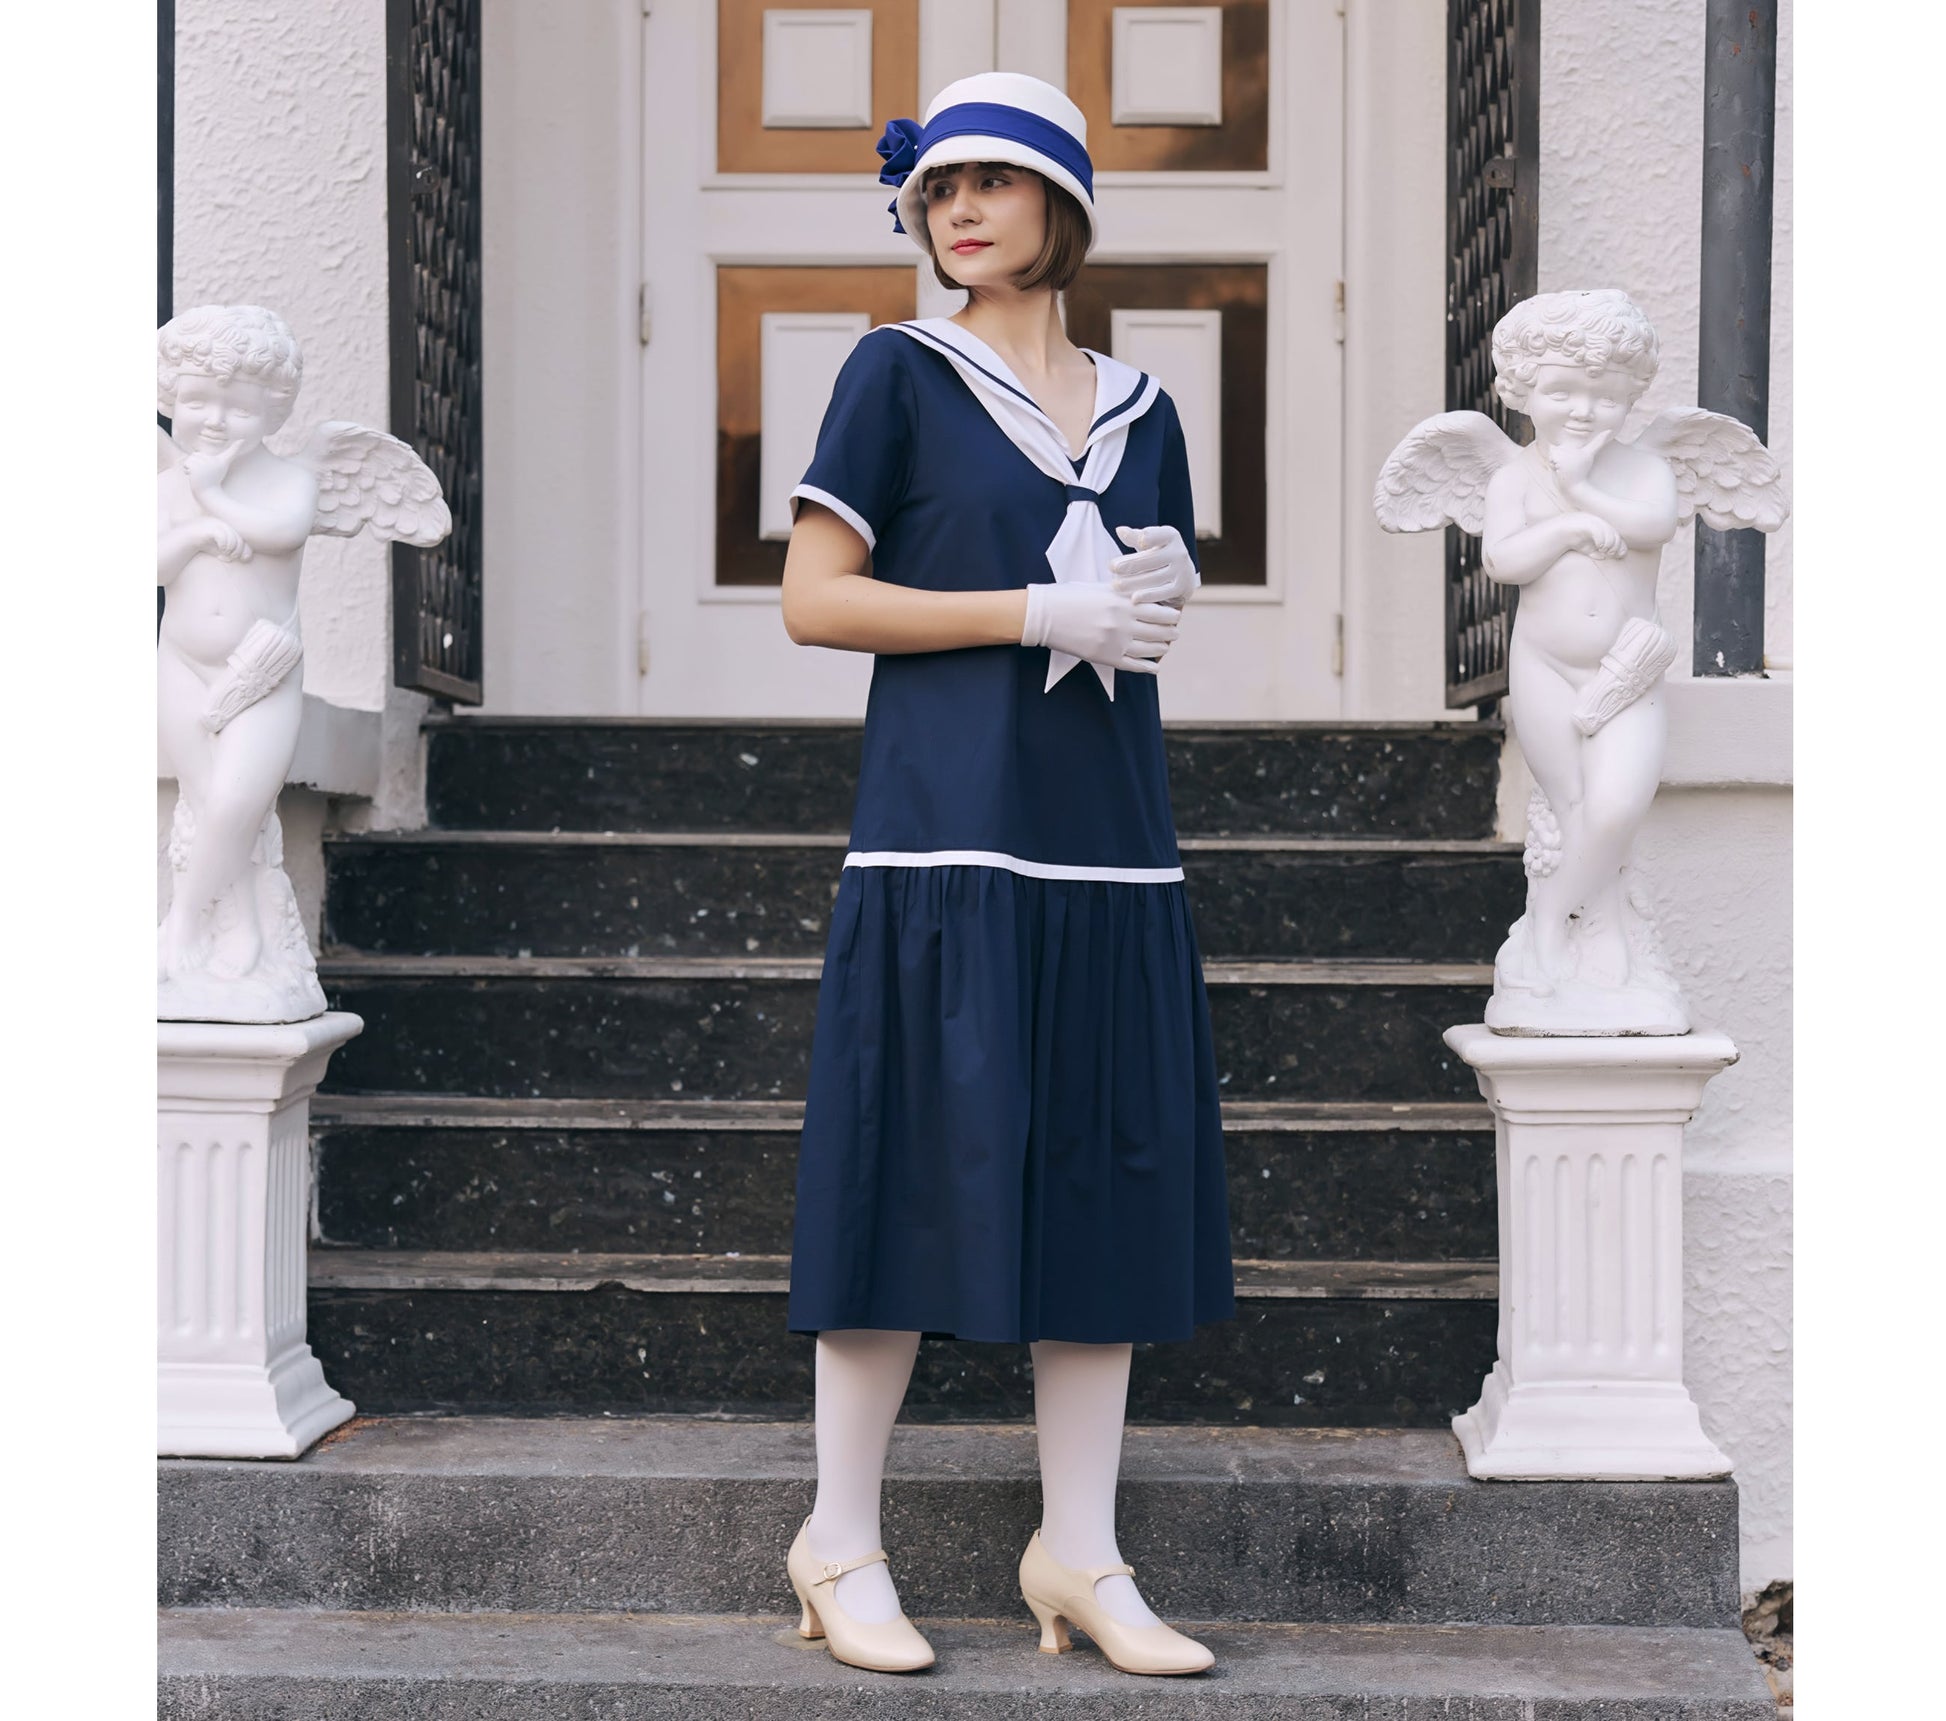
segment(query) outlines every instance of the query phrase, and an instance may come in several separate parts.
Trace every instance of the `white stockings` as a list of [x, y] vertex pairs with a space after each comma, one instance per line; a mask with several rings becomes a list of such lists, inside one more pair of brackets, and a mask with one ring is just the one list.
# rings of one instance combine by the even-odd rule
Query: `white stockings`
[[[1042, 1539], [1050, 1555], [1064, 1565], [1083, 1567], [1120, 1561], [1114, 1530], [1114, 1511], [1132, 1346], [1044, 1340], [1032, 1343], [1036, 1425], [1043, 1493]], [[849, 1560], [881, 1546], [880, 1497], [886, 1451], [917, 1352], [919, 1333], [871, 1329], [847, 1329], [822, 1332], [816, 1341], [815, 1424], [818, 1481], [807, 1541], [819, 1560]], [[867, 1623], [893, 1619], [901, 1611], [888, 1566], [878, 1561], [840, 1577], [835, 1600], [851, 1617]], [[1135, 1626], [1158, 1623], [1129, 1576], [1113, 1575], [1097, 1582], [1096, 1599], [1114, 1617]]]
[[[880, 1488], [889, 1437], [907, 1388], [920, 1337], [919, 1332], [872, 1329], [841, 1329], [822, 1332], [816, 1340], [815, 1389], [815, 1434], [818, 1477], [816, 1499], [808, 1530], [808, 1546], [817, 1561], [844, 1561], [881, 1547]], [[878, 1561], [842, 1575], [835, 1586], [835, 1599], [845, 1612], [864, 1624], [893, 1619], [901, 1612], [887, 1563]]]
[[[1032, 1344], [1035, 1415], [1043, 1498], [1041, 1538], [1051, 1558], [1064, 1565], [1079, 1568], [1122, 1562], [1115, 1535], [1115, 1505], [1132, 1350], [1131, 1344], [1100, 1344], [1045, 1340]], [[1159, 1623], [1129, 1576], [1116, 1574], [1098, 1580], [1095, 1597], [1110, 1616], [1134, 1626]]]

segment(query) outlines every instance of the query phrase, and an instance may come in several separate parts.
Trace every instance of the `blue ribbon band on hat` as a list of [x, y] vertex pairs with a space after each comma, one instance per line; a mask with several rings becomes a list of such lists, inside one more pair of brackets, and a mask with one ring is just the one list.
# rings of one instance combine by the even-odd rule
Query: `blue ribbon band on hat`
[[[907, 117], [889, 121], [875, 148], [886, 163], [878, 176], [880, 183], [901, 187], [921, 157], [935, 144], [957, 136], [992, 136], [1029, 147], [1070, 173], [1092, 205], [1092, 163], [1083, 144], [1061, 126], [1024, 110], [1003, 103], [960, 103], [941, 111], [922, 129]], [[887, 209], [894, 215], [895, 232], [906, 232], [898, 217], [896, 197]]]

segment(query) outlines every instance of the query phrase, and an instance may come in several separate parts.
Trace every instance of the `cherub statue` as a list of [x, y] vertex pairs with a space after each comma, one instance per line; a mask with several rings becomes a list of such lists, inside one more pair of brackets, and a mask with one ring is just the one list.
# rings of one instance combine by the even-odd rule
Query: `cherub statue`
[[274, 807], [296, 750], [302, 707], [298, 590], [303, 547], [311, 534], [352, 535], [367, 524], [382, 538], [435, 545], [452, 524], [436, 478], [407, 445], [390, 435], [341, 421], [321, 424], [300, 456], [283, 458], [264, 445], [291, 414], [302, 370], [298, 345], [282, 319], [260, 307], [204, 306], [185, 312], [158, 331], [159, 411], [173, 423], [158, 449], [158, 582], [167, 592], [157, 647], [157, 723], [179, 790], [169, 841], [173, 895], [157, 929], [159, 1019], [270, 1022], [308, 1019], [326, 1009], [292, 889], [282, 867], [282, 832]]
[[1394, 532], [1454, 525], [1482, 537], [1482, 567], [1492, 579], [1521, 587], [1509, 647], [1509, 720], [1537, 785], [1528, 806], [1526, 909], [1497, 954], [1486, 1025], [1501, 1033], [1537, 1035], [1682, 1034], [1690, 1020], [1627, 864], [1633, 840], [1659, 785], [1668, 725], [1658, 687], [1678, 648], [1655, 616], [1660, 551], [1693, 514], [1717, 529], [1777, 530], [1789, 513], [1779, 466], [1750, 429], [1733, 418], [1690, 407], [1662, 413], [1631, 442], [1618, 435], [1659, 366], [1656, 330], [1620, 290], [1545, 293], [1517, 304], [1493, 330], [1492, 353], [1500, 399], [1532, 420], [1534, 441], [1522, 448], [1480, 412], [1451, 412], [1425, 420], [1398, 444], [1380, 473], [1373, 500], [1380, 525]]

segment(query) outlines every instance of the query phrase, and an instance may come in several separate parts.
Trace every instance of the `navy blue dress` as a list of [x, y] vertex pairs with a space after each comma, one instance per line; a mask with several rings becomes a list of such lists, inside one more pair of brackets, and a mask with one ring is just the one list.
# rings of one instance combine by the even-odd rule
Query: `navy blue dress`
[[[796, 1189], [788, 1330], [863, 1327], [984, 1341], [1169, 1342], [1235, 1313], [1217, 1077], [1200, 957], [1173, 829], [1155, 676], [1116, 672], [1112, 700], [1087, 662], [1047, 688], [1048, 650], [1005, 645], [875, 657], [857, 797], [822, 970]], [[1070, 499], [999, 427], [946, 356], [893, 327], [863, 336], [842, 369], [799, 495], [832, 507], [867, 538], [876, 579], [929, 590], [1017, 589], [1051, 577], [1046, 553]], [[1173, 403], [1152, 389], [1153, 406], [1129, 423], [1121, 464], [1097, 504], [1108, 528], [1171, 523], [1194, 546], [1187, 455]], [[1102, 384], [1140, 374], [1097, 361]]]

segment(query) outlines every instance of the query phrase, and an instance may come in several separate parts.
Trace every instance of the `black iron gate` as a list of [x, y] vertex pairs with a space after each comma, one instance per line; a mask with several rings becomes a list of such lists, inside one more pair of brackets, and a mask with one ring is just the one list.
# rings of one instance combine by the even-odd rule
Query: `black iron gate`
[[[1526, 424], [1493, 395], [1490, 339], [1493, 327], [1512, 305], [1536, 292], [1540, 0], [1448, 0], [1449, 36], [1447, 228], [1448, 236], [1446, 408], [1485, 412], [1519, 441], [1528, 439]], [[1495, 583], [1480, 568], [1479, 541], [1449, 526], [1446, 555], [1446, 706], [1482, 705], [1482, 716], [1507, 689], [1507, 649], [1517, 597], [1516, 588]]]
[[480, 48], [480, 0], [387, 0], [390, 385], [393, 431], [413, 446], [439, 479], [454, 521], [450, 536], [436, 547], [391, 546], [394, 683], [465, 704], [482, 698]]

